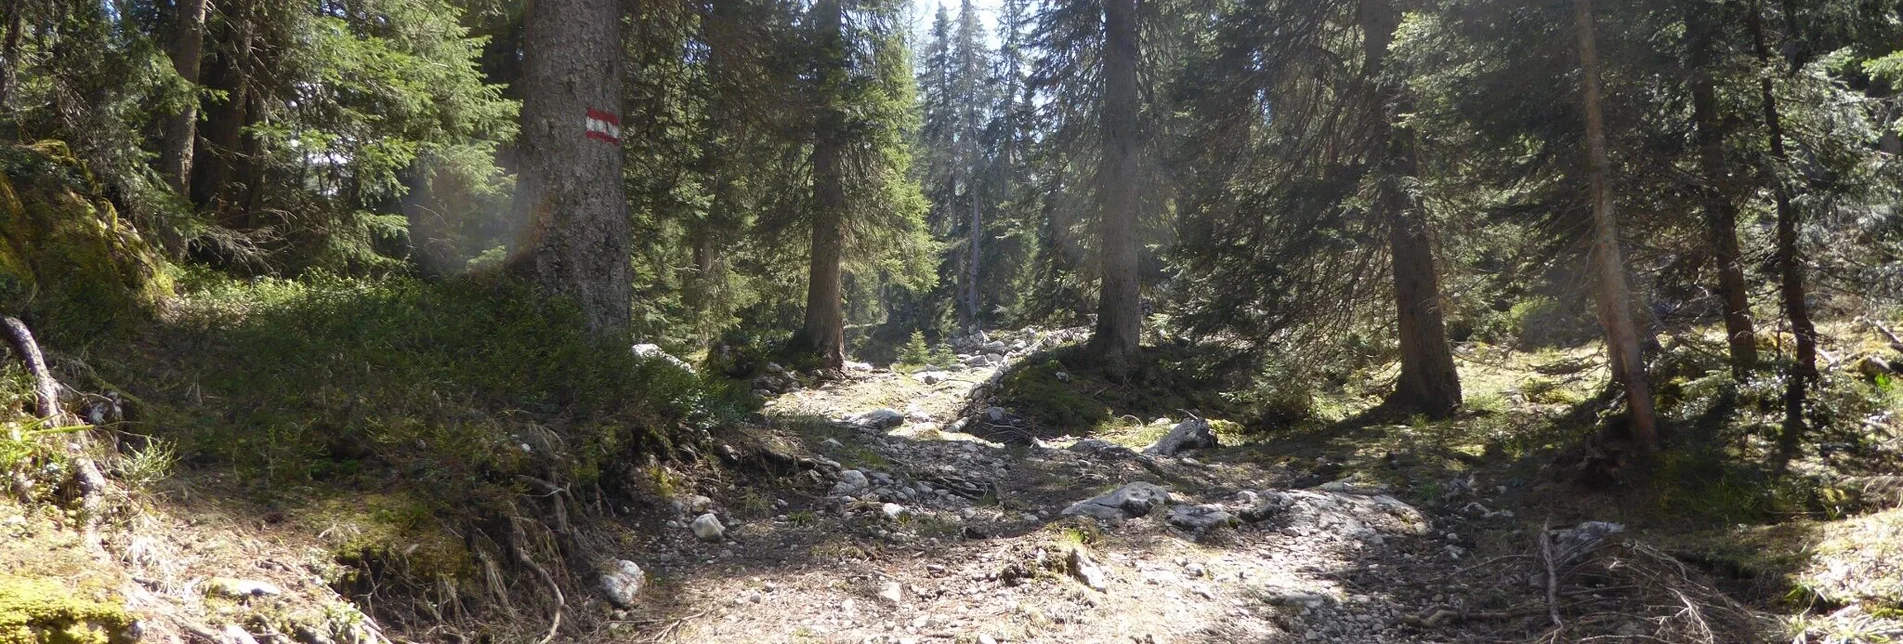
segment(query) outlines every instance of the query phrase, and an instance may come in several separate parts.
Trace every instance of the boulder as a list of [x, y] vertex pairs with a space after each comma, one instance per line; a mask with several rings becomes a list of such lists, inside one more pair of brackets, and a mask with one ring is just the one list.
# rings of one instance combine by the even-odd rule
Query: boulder
[[832, 494], [836, 496], [854, 494], [867, 488], [870, 484], [869, 478], [862, 472], [858, 470], [843, 470], [839, 472], [838, 480], [833, 489]]
[[629, 560], [617, 560], [605, 566], [600, 572], [599, 588], [610, 603], [619, 608], [628, 609], [632, 608], [635, 600], [645, 584], [645, 573], [639, 566]]
[[1076, 503], [1063, 510], [1062, 514], [1068, 516], [1087, 516], [1115, 524], [1127, 518], [1146, 516], [1159, 506], [1167, 504], [1171, 498], [1169, 491], [1155, 484], [1140, 481], [1127, 484], [1108, 493]]
[[851, 418], [850, 422], [858, 426], [872, 430], [884, 430], [902, 425], [905, 421], [905, 415], [895, 410], [887, 408], [883, 408], [862, 413]]
[[713, 542], [720, 541], [724, 536], [725, 528], [712, 513], [699, 515], [690, 526], [696, 537], [704, 541]]
[[1145, 449], [1143, 454], [1161, 456], [1173, 456], [1184, 450], [1219, 447], [1218, 439], [1209, 423], [1201, 418], [1190, 418], [1174, 426], [1169, 433]]
[[1235, 521], [1235, 517], [1219, 505], [1179, 505], [1171, 508], [1167, 518], [1169, 523], [1190, 532], [1201, 534], [1214, 527], [1229, 525]]

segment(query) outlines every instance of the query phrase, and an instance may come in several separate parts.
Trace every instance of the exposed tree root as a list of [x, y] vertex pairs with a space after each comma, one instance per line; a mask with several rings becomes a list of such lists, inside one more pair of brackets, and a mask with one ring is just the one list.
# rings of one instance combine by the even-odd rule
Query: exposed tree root
[[7, 341], [14, 352], [23, 362], [31, 379], [35, 396], [36, 412], [39, 416], [59, 422], [65, 417], [58, 398], [59, 385], [52, 375], [41, 351], [28, 327], [19, 319], [9, 316], [0, 316], [0, 332], [4, 333]]

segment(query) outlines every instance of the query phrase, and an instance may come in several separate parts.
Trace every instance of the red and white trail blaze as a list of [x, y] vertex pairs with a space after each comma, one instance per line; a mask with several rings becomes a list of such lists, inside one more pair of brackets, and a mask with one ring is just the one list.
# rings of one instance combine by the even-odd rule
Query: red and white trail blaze
[[619, 144], [620, 128], [620, 121], [615, 114], [590, 108], [586, 111], [585, 136], [589, 138], [615, 144]]

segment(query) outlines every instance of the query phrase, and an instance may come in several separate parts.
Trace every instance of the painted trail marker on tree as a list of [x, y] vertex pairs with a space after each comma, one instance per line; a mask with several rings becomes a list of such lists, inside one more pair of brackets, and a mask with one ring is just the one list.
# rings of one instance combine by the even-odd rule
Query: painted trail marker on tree
[[620, 144], [620, 121], [615, 114], [591, 108], [586, 110], [585, 137], [613, 144]]

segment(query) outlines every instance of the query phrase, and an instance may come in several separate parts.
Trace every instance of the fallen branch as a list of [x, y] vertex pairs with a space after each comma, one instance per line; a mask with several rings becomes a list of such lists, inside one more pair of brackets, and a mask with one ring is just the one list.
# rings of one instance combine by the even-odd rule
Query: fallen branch
[[1539, 535], [1539, 545], [1546, 572], [1546, 590], [1548, 609], [1548, 614], [1555, 628], [1563, 629], [1564, 625], [1559, 612], [1558, 595], [1558, 576], [1553, 543], [1551, 535], [1549, 518], [1543, 525]]

